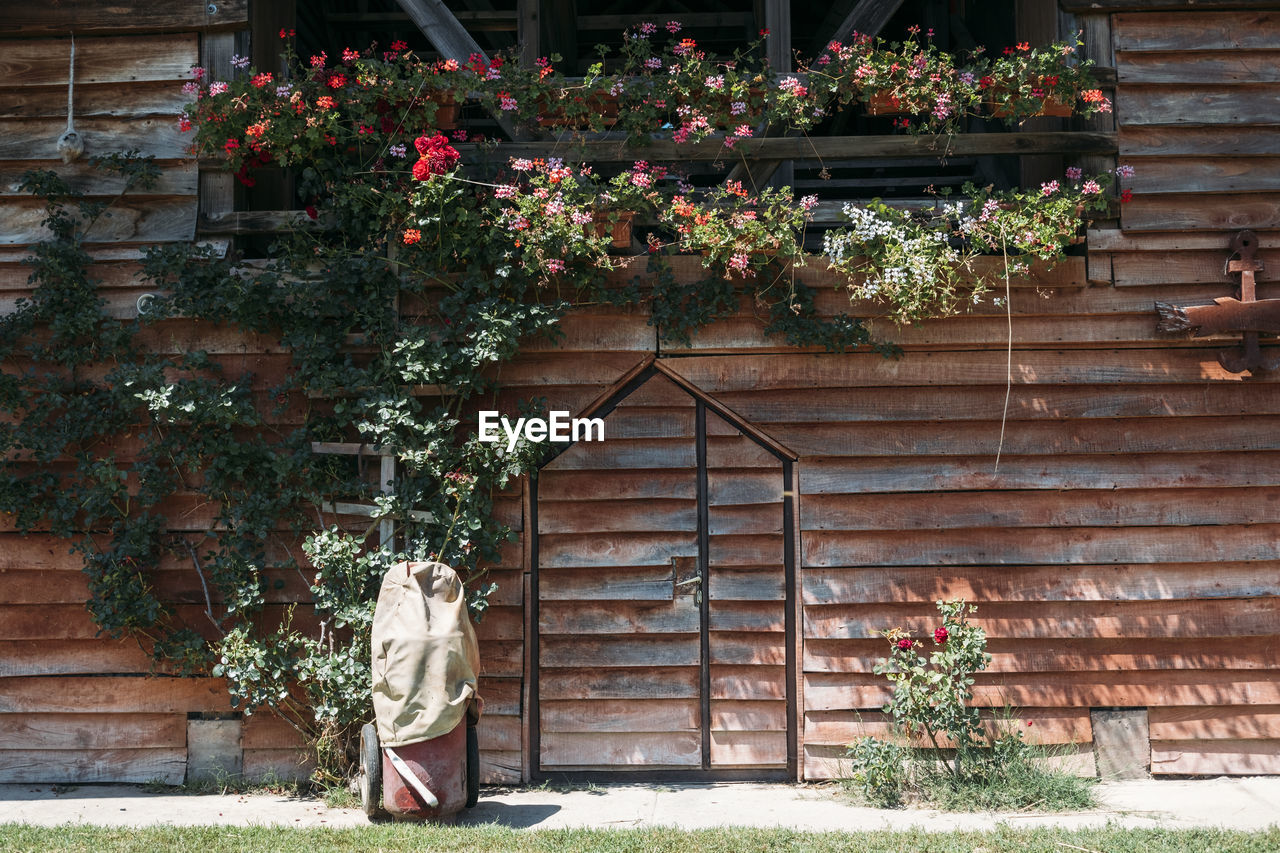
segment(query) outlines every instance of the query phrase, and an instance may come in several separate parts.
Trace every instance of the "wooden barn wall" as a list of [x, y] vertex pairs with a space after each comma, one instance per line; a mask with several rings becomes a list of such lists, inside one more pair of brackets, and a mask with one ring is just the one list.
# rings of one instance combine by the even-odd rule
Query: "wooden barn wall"
[[[108, 313], [120, 318], [135, 317], [137, 298], [151, 289], [138, 276], [144, 246], [196, 237], [198, 213], [230, 211], [234, 196], [231, 175], [199, 172], [177, 120], [189, 97], [181, 91], [193, 65], [204, 65], [226, 80], [232, 53], [248, 53], [248, 0], [221, 0], [216, 4], [187, 0], [74, 0], [57, 4], [21, 4], [0, 14], [0, 311], [9, 311], [30, 292], [29, 245], [44, 238], [39, 204], [18, 188], [25, 170], [52, 167], [89, 196], [107, 198], [119, 190], [119, 181], [104, 177], [87, 164], [90, 156], [134, 149], [157, 160], [162, 174], [155, 189], [129, 195], [87, 238]], [[43, 533], [19, 536], [8, 519], [0, 518], [0, 782], [183, 782], [188, 770], [188, 716], [225, 716], [232, 708], [222, 679], [181, 679], [154, 674], [151, 659], [136, 644], [102, 639], [84, 607], [88, 592], [80, 561], [65, 542]], [[487, 712], [480, 727], [484, 779], [506, 783], [521, 778], [521, 718], [523, 657], [522, 484], [496, 500], [498, 515], [518, 532], [490, 576], [500, 585], [478, 630], [485, 652], [481, 677]], [[151, 344], [168, 352], [205, 349], [232, 374], [253, 373], [257, 393], [264, 395], [282, 379], [288, 358], [273, 340], [192, 322], [157, 324]], [[246, 776], [304, 777], [309, 771], [295, 730], [273, 716], [258, 714], [243, 718], [237, 757]], [[174, 558], [160, 567], [157, 583], [162, 599], [191, 615], [190, 625], [205, 626], [200, 579], [187, 561]], [[86, 147], [82, 159], [62, 164], [54, 144], [65, 129], [70, 44], [75, 33], [74, 117]], [[175, 534], [207, 530], [217, 511], [191, 494], [174, 496], [167, 510]], [[285, 587], [269, 592], [269, 608], [299, 602], [299, 619], [307, 620], [311, 595], [296, 573], [284, 573]]]
[[[571, 316], [559, 345], [536, 343], [501, 372], [506, 398], [542, 396], [552, 408], [580, 410], [648, 354], [798, 454], [801, 630], [800, 717], [804, 777], [837, 775], [845, 742], [883, 729], [884, 684], [870, 669], [884, 645], [871, 631], [892, 626], [932, 629], [935, 598], [961, 595], [977, 603], [995, 661], [977, 688], [984, 705], [1017, 705], [1016, 721], [1032, 740], [1079, 744], [1079, 766], [1089, 766], [1090, 707], [1148, 708], [1154, 773], [1280, 773], [1280, 430], [1280, 386], [1275, 375], [1237, 376], [1220, 368], [1216, 354], [1233, 339], [1195, 341], [1156, 334], [1152, 301], [1205, 302], [1232, 289], [1222, 269], [1228, 239], [1241, 227], [1259, 230], [1264, 264], [1280, 263], [1280, 144], [1276, 132], [1280, 15], [1253, 11], [1107, 14], [1119, 81], [1116, 100], [1121, 160], [1138, 169], [1118, 226], [1091, 232], [1088, 257], [1011, 284], [1012, 383], [1002, 445], [1009, 316], [988, 298], [964, 316], [901, 328], [877, 320], [877, 331], [903, 345], [902, 358], [798, 350], [766, 337], [752, 307], [700, 334], [688, 348], [661, 344], [643, 312], [595, 308]], [[32, 206], [16, 190], [17, 175], [32, 165], [56, 165], [53, 143], [64, 128], [67, 15], [85, 14], [77, 34], [76, 116], [90, 153], [138, 146], [165, 166], [161, 186], [102, 232], [96, 269], [111, 309], [126, 317], [143, 289], [135, 279], [140, 244], [192, 236], [197, 175], [175, 126], [186, 67], [202, 54], [230, 56], [228, 32], [245, 26], [244, 2], [218, 2], [221, 20], [207, 21], [204, 3], [138, 2], [136, 13], [100, 18], [84, 0], [5, 13], [0, 35], [0, 311], [26, 292], [25, 245], [40, 237]], [[0, 779], [7, 781], [181, 781], [187, 769], [187, 716], [229, 709], [221, 680], [156, 677], [136, 646], [99, 639], [84, 610], [85, 580], [65, 543], [37, 534], [21, 538], [0, 522]], [[521, 532], [492, 574], [500, 586], [481, 624], [484, 776], [490, 782], [527, 779], [529, 661], [527, 493], [523, 483], [498, 498], [499, 514]], [[230, 366], [256, 373], [265, 391], [285, 367], [273, 343], [182, 323], [159, 331], [156, 345], [207, 348]], [[245, 772], [297, 772], [296, 739], [279, 721], [256, 716], [244, 721], [241, 739]], [[821, 287], [820, 310], [872, 315], [876, 307], [849, 303], [832, 280], [813, 267], [802, 276]], [[171, 602], [197, 604], [196, 576], [177, 560], [161, 570]], [[190, 497], [177, 496], [173, 515], [201, 521]], [[1271, 269], [1260, 274], [1259, 298], [1280, 297]], [[94, 192], [99, 180], [75, 163], [63, 169]], [[681, 277], [696, 275], [697, 259], [677, 259]], [[306, 593], [286, 588], [278, 604]]]
[[[88, 157], [133, 149], [156, 158], [162, 175], [156, 188], [130, 196], [90, 232], [91, 274], [99, 279], [110, 313], [121, 318], [135, 315], [137, 297], [148, 290], [137, 278], [141, 247], [195, 236], [198, 176], [195, 161], [186, 152], [190, 137], [179, 132], [178, 117], [188, 98], [180, 89], [213, 42], [226, 41], [247, 23], [247, 0], [220, 0], [216, 5], [190, 0], [73, 0], [61, 3], [10, 4], [0, 15], [0, 311], [11, 311], [17, 299], [29, 295], [28, 247], [44, 237], [39, 204], [19, 189], [22, 173], [33, 168], [53, 168], [89, 196], [105, 198], [119, 191], [119, 181], [93, 171]], [[87, 582], [68, 543], [45, 534], [17, 535], [8, 519], [0, 518], [0, 782], [183, 781], [187, 770], [188, 716], [221, 715], [231, 710], [222, 679], [183, 679], [152, 673], [152, 662], [134, 643], [103, 640], [86, 612]], [[276, 720], [254, 716], [243, 725], [243, 767], [251, 774], [274, 768], [289, 776], [299, 771], [296, 737]], [[263, 341], [237, 341], [186, 323], [156, 330], [155, 346], [184, 348], [211, 342], [224, 360], [255, 366], [278, 358]], [[195, 572], [178, 560], [160, 567], [156, 582], [165, 600], [198, 613], [203, 599]], [[82, 159], [63, 165], [54, 145], [65, 129], [71, 33], [75, 36], [74, 122], [86, 145]], [[214, 515], [191, 495], [176, 495], [168, 509], [176, 534], [201, 529]], [[306, 593], [296, 578], [273, 594], [273, 607]]]
[[[1211, 283], [1230, 296], [1239, 277], [1223, 275], [1227, 243], [1241, 229], [1255, 229], [1261, 241], [1259, 281], [1276, 281], [1280, 260], [1280, 71], [1280, 11], [1115, 13], [1112, 24], [1118, 91], [1116, 110], [1121, 160], [1134, 166], [1133, 201], [1122, 207], [1121, 230], [1091, 236], [1091, 256], [1111, 268], [1115, 290], [1160, 295], [1185, 282]], [[1178, 599], [1180, 635], [1200, 639], [1179, 663], [1179, 677], [1218, 669], [1224, 684], [1187, 693], [1187, 682], [1173, 682], [1164, 700], [1148, 710], [1153, 774], [1280, 773], [1280, 723], [1275, 668], [1280, 665], [1280, 622], [1260, 616], [1277, 605], [1274, 518], [1258, 512], [1257, 501], [1275, 501], [1274, 485], [1267, 475], [1267, 447], [1224, 437], [1218, 445], [1223, 461], [1214, 468], [1228, 492], [1204, 491], [1193, 512], [1171, 507], [1166, 522], [1201, 526], [1202, 544], [1186, 550], [1207, 560], [1192, 588], [1173, 581], [1175, 566], [1161, 567], [1169, 599]], [[1272, 376], [1265, 373], [1249, 378], [1246, 428], [1265, 428], [1271, 410], [1265, 401]], [[1230, 457], [1244, 452], [1258, 470], [1232, 473]], [[1196, 438], [1183, 429], [1183, 452], [1196, 452]], [[1217, 620], [1210, 607], [1218, 602], [1229, 609]], [[1257, 298], [1277, 295], [1273, 285]], [[1235, 510], [1214, 516], [1212, 508]], [[1206, 392], [1222, 385], [1209, 380]]]

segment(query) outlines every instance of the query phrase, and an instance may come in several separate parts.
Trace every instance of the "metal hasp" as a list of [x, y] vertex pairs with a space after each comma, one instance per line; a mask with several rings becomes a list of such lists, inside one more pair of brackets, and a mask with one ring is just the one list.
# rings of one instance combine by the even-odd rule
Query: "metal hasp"
[[1157, 301], [1154, 306], [1161, 317], [1156, 328], [1163, 333], [1189, 331], [1193, 337], [1203, 337], [1231, 332], [1243, 332], [1242, 346], [1219, 353], [1218, 360], [1223, 367], [1233, 373], [1261, 370], [1270, 370], [1280, 367], [1280, 357], [1264, 357], [1260, 349], [1258, 336], [1260, 332], [1280, 333], [1280, 299], [1257, 300], [1255, 276], [1264, 267], [1256, 257], [1258, 238], [1254, 232], [1246, 230], [1235, 235], [1229, 247], [1234, 251], [1226, 266], [1226, 272], [1240, 274], [1239, 298], [1218, 297], [1212, 305], [1182, 306]]

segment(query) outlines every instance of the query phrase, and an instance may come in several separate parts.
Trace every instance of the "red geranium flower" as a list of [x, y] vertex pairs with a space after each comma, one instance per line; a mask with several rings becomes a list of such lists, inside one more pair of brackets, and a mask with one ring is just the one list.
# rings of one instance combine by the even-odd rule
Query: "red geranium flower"
[[415, 179], [424, 181], [435, 175], [444, 174], [454, 167], [460, 159], [460, 153], [449, 144], [448, 140], [443, 134], [437, 133], [430, 137], [422, 136], [415, 140], [415, 146], [422, 158], [414, 164], [413, 175]]
[[419, 229], [406, 229], [403, 234], [403, 242], [407, 245], [411, 245], [420, 242], [421, 238], [421, 233]]

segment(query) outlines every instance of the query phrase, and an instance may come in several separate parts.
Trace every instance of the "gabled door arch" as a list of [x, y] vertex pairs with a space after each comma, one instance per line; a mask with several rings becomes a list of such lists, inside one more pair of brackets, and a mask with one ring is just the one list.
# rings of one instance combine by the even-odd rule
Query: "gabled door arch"
[[529, 764], [534, 777], [625, 775], [629, 778], [795, 778], [798, 745], [796, 669], [793, 454], [650, 357], [579, 415], [605, 419], [605, 441], [561, 447], [531, 482], [531, 664]]

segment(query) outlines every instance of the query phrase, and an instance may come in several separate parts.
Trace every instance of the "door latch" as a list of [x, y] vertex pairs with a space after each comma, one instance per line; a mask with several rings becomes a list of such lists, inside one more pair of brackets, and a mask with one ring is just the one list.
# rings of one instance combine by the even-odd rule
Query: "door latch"
[[697, 558], [690, 556], [674, 556], [671, 558], [673, 571], [672, 578], [673, 585], [672, 594], [673, 600], [680, 596], [692, 596], [695, 604], [701, 605], [702, 595], [702, 578], [697, 563]]

